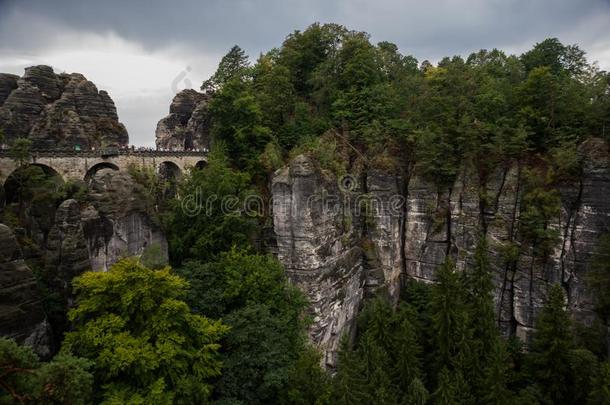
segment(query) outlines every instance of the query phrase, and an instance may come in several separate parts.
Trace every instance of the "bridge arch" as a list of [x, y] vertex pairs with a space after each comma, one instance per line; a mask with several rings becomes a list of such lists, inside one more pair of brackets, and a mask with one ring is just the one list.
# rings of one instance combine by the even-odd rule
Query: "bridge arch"
[[159, 164], [157, 170], [160, 175], [167, 180], [173, 180], [171, 179], [178, 180], [182, 175], [182, 170], [175, 162], [167, 160], [169, 161], [164, 161]]
[[200, 169], [202, 169], [206, 167], [207, 165], [207, 161], [205, 160], [200, 160], [196, 162], [195, 167], [195, 168]]
[[[54, 168], [48, 165], [37, 163], [27, 163], [16, 168], [10, 173], [3, 183], [4, 195], [4, 202], [7, 204], [17, 201], [20, 194], [20, 189], [23, 185], [26, 178], [21, 176], [27, 176], [31, 181], [33, 176], [40, 174], [45, 177], [37, 179], [40, 181], [51, 180], [58, 189], [64, 182], [64, 180], [60, 173]], [[40, 170], [36, 172], [30, 172], [31, 169]]]
[[103, 169], [111, 169], [117, 171], [119, 171], [119, 167], [115, 164], [110, 162], [101, 162], [94, 165], [88, 169], [84, 177], [84, 182], [89, 183], [93, 176], [99, 171]]

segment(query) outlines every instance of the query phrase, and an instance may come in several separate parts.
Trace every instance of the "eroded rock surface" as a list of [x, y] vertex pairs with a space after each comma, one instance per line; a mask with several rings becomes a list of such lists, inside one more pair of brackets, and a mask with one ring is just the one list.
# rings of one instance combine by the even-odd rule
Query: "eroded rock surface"
[[[412, 278], [428, 282], [434, 282], [436, 269], [449, 254], [459, 269], [464, 269], [472, 258], [481, 231], [485, 232], [490, 260], [494, 271], [496, 311], [503, 333], [519, 336], [527, 342], [551, 285], [559, 283], [563, 286], [571, 313], [581, 322], [588, 323], [594, 319], [592, 299], [586, 287], [586, 273], [599, 237], [610, 230], [610, 156], [607, 143], [593, 138], [579, 148], [585, 163], [581, 177], [564, 183], [557, 187], [561, 198], [561, 213], [549, 226], [558, 231], [559, 237], [550, 255], [544, 258], [537, 257], [518, 232], [523, 196], [523, 167], [517, 163], [498, 168], [485, 181], [485, 193], [479, 193], [480, 180], [475, 172], [464, 168], [451, 188], [441, 192], [415, 174], [406, 181], [398, 176], [373, 170], [357, 175], [358, 185], [347, 194], [338, 187], [336, 178], [327, 179], [309, 158], [300, 156], [275, 174], [273, 181], [273, 213], [278, 255], [290, 278], [309, 295], [315, 320], [310, 331], [311, 339], [326, 351], [326, 363], [332, 367], [340, 337], [352, 331], [354, 316], [368, 294], [381, 288], [394, 298], [398, 296], [402, 279]], [[511, 245], [521, 246], [517, 261], [506, 262], [506, 248]], [[374, 205], [365, 216], [361, 207]], [[399, 208], [401, 199], [407, 202], [403, 209]]]
[[54, 225], [48, 235], [45, 256], [45, 271], [47, 279], [57, 293], [60, 293], [69, 306], [72, 298], [71, 287], [71, 282], [73, 278], [90, 269], [89, 255], [82, 224], [79, 204], [75, 199], [64, 200], [55, 213]]
[[125, 127], [119, 122], [115, 106], [107, 92], [98, 90], [94, 84], [78, 73], [68, 73], [55, 74], [50, 66], [39, 65], [26, 68], [23, 77], [0, 73], [0, 126], [4, 130], [6, 144], [19, 137], [27, 137], [31, 139], [35, 148], [73, 148], [77, 145], [84, 149], [93, 147], [127, 145], [128, 137]]
[[158, 122], [156, 132], [156, 146], [161, 149], [174, 150], [178, 150], [201, 149], [210, 147], [210, 117], [208, 113], [208, 107], [209, 97], [192, 89], [187, 89], [178, 93], [171, 102], [169, 115], [163, 118]]
[[151, 218], [148, 212], [141, 187], [137, 185], [128, 173], [114, 171], [110, 169], [102, 169], [93, 176], [89, 185], [89, 196], [92, 203], [82, 209], [81, 214], [83, 230], [89, 253], [90, 263], [93, 270], [106, 270], [113, 264], [124, 257], [139, 255], [149, 246], [157, 245], [167, 261], [167, 242], [164, 234]]
[[46, 358], [52, 353], [52, 334], [44, 312], [41, 298], [34, 275], [23, 259], [22, 253], [14, 234], [8, 226], [0, 223], [0, 335], [15, 339], [17, 342], [31, 346], [41, 357]]

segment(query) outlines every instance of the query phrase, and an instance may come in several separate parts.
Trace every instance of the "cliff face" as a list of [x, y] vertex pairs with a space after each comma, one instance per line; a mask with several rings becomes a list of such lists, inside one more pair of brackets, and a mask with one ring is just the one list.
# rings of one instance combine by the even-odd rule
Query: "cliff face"
[[145, 248], [155, 245], [160, 249], [163, 259], [167, 262], [167, 242], [165, 236], [161, 230], [152, 220], [146, 209], [140, 186], [136, 184], [128, 173], [114, 171], [110, 169], [102, 169], [94, 175], [89, 185], [89, 198], [92, 203], [83, 208], [81, 215], [84, 237], [88, 248], [90, 264], [93, 270], [106, 270], [113, 264], [122, 258], [142, 254]]
[[18, 137], [26, 137], [32, 140], [34, 147], [73, 148], [78, 144], [82, 148], [123, 145], [129, 143], [126, 128], [119, 122], [115, 106], [107, 92], [98, 90], [94, 84], [78, 73], [66, 74], [55, 74], [50, 66], [39, 65], [26, 68], [23, 77], [0, 73], [0, 126], [5, 134], [5, 144]]
[[0, 335], [12, 338], [20, 343], [30, 345], [42, 357], [48, 357], [52, 351], [52, 334], [43, 309], [42, 298], [37, 288], [36, 280], [32, 271], [24, 261], [22, 252], [12, 231], [8, 226], [0, 223], [0, 287]]
[[208, 107], [209, 97], [192, 89], [187, 89], [178, 93], [171, 102], [169, 115], [163, 118], [158, 122], [156, 132], [156, 146], [162, 149], [177, 150], [210, 148], [210, 118], [208, 112]]
[[160, 256], [157, 260], [167, 262], [167, 243], [163, 232], [153, 221], [145, 203], [141, 187], [126, 173], [103, 168], [91, 178], [86, 198], [80, 202], [74, 199], [64, 200], [56, 209], [47, 212], [48, 230], [38, 224], [38, 219], [29, 216], [24, 228], [14, 228], [20, 237], [16, 238], [12, 230], [0, 223], [0, 336], [7, 336], [34, 347], [41, 356], [48, 357], [53, 351], [68, 326], [63, 313], [52, 312], [47, 317], [43, 308], [42, 293], [32, 271], [27, 263], [36, 269], [41, 283], [53, 293], [52, 304], [67, 310], [75, 303], [71, 286], [73, 278], [88, 270], [105, 271], [113, 264], [124, 257], [141, 255], [147, 247], [156, 246]]
[[[311, 301], [314, 320], [310, 333], [312, 340], [325, 350], [327, 364], [333, 366], [340, 336], [351, 331], [358, 309], [367, 295], [383, 286], [392, 298], [397, 298], [402, 280], [409, 277], [429, 282], [434, 281], [436, 268], [450, 255], [459, 269], [463, 269], [472, 257], [481, 229], [485, 232], [494, 273], [496, 310], [501, 328], [508, 334], [514, 334], [527, 341], [551, 284], [561, 283], [568, 298], [568, 307], [579, 320], [586, 323], [594, 319], [591, 298], [586, 288], [585, 275], [599, 236], [610, 229], [610, 204], [606, 198], [610, 193], [610, 161], [607, 143], [591, 140], [580, 149], [585, 156], [584, 170], [580, 179], [560, 185], [561, 212], [548, 227], [558, 231], [559, 236], [549, 256], [543, 259], [533, 254], [517, 232], [522, 211], [523, 183], [523, 167], [517, 164], [499, 168], [486, 180], [486, 193], [479, 193], [479, 177], [466, 167], [449, 190], [441, 192], [415, 175], [406, 179], [372, 170], [359, 176], [354, 186], [342, 187], [346, 179], [325, 178], [310, 159], [300, 156], [275, 174], [273, 181], [273, 215], [279, 258], [285, 266], [289, 277], [307, 293]], [[505, 251], [510, 244], [523, 245], [517, 261], [507, 262]]]
[[[386, 286], [392, 296], [397, 297], [399, 292], [401, 268], [400, 259], [400, 215], [395, 215], [396, 208], [384, 202], [394, 202], [392, 197], [397, 194], [397, 183], [395, 178], [372, 172], [360, 181], [348, 176], [340, 179], [322, 176], [316, 168], [313, 161], [302, 155], [291, 162], [290, 166], [276, 172], [272, 183], [274, 228], [276, 236], [278, 257], [285, 267], [289, 278], [305, 292], [309, 299], [314, 322], [310, 330], [310, 339], [325, 350], [327, 364], [333, 365], [341, 336], [351, 331], [363, 299], [381, 286]], [[372, 201], [385, 201], [376, 206], [377, 213], [373, 227], [371, 218], [366, 212]]]

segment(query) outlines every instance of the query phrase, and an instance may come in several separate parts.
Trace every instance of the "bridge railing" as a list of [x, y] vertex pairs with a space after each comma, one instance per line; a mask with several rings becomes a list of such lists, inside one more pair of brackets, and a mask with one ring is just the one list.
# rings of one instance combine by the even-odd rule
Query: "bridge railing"
[[[118, 155], [125, 156], [133, 155], [143, 157], [162, 157], [173, 156], [177, 157], [184, 156], [195, 156], [202, 157], [207, 155], [209, 151], [175, 151], [153, 150], [147, 149], [143, 150], [133, 149], [123, 149], [109, 150], [105, 149], [95, 150], [82, 150], [78, 151], [73, 149], [65, 148], [67, 149], [34, 149], [30, 150], [30, 154], [34, 157], [69, 157], [106, 158]], [[0, 149], [0, 158], [11, 157], [10, 149]]]

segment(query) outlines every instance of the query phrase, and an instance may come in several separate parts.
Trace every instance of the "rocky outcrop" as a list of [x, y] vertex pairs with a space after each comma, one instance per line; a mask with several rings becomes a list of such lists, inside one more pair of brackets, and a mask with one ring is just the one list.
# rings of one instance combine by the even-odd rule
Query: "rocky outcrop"
[[[34, 347], [45, 358], [53, 352], [53, 342], [60, 342], [64, 333], [69, 327], [65, 314], [75, 302], [71, 286], [74, 278], [88, 270], [104, 271], [123, 257], [140, 255], [149, 247], [155, 246], [155, 263], [167, 263], [167, 244], [164, 234], [151, 218], [142, 187], [135, 183], [130, 174], [103, 168], [90, 179], [87, 197], [80, 201], [69, 199], [62, 202], [58, 208], [48, 213], [49, 230], [44, 234], [37, 225], [29, 231], [30, 237], [26, 237], [26, 228], [15, 228], [20, 238], [15, 238], [12, 230], [0, 223], [0, 336], [7, 336]], [[39, 278], [42, 285], [52, 293], [53, 308], [46, 317], [42, 307], [41, 292], [37, 286], [37, 282], [26, 262], [40, 270]], [[37, 221], [31, 220], [28, 225], [36, 225]]]
[[11, 92], [17, 88], [17, 82], [20, 76], [10, 74], [0, 73], [0, 105], [2, 105]]
[[80, 74], [53, 73], [52, 67], [41, 65], [26, 68], [24, 76], [20, 78], [14, 75], [0, 74], [0, 126], [4, 131], [7, 144], [17, 137], [27, 137], [31, 139], [34, 147], [73, 148], [77, 145], [84, 149], [92, 147], [125, 145], [129, 142], [126, 128], [119, 122], [115, 106], [107, 92], [98, 90], [95, 85]]
[[46, 358], [52, 353], [52, 334], [43, 309], [41, 298], [34, 275], [23, 259], [21, 250], [11, 229], [4, 224], [0, 224], [0, 335], [14, 338], [17, 342], [31, 346], [41, 357]]
[[71, 282], [73, 278], [90, 269], [89, 255], [82, 224], [79, 203], [73, 199], [63, 201], [56, 211], [54, 224], [47, 238], [47, 243], [45, 255], [45, 272], [49, 285], [64, 298], [68, 307], [72, 302]]
[[178, 93], [174, 98], [170, 106], [170, 114], [159, 121], [157, 125], [156, 134], [156, 146], [161, 149], [175, 150], [201, 149], [210, 147], [210, 117], [208, 113], [208, 108], [209, 96], [203, 94], [191, 89], [187, 89]]
[[147, 248], [154, 245], [158, 247], [165, 261], [167, 261], [167, 242], [164, 234], [151, 218], [147, 209], [141, 186], [137, 185], [128, 173], [115, 171], [110, 169], [102, 169], [93, 176], [89, 185], [89, 199], [92, 203], [83, 208], [81, 215], [84, 235], [88, 249], [91, 268], [95, 270], [106, 270], [113, 264], [124, 257], [139, 255]]
[[[594, 319], [592, 300], [586, 286], [586, 273], [599, 236], [610, 230], [610, 201], [610, 157], [607, 144], [600, 140], [590, 140], [579, 148], [585, 163], [581, 177], [557, 186], [561, 200], [561, 214], [549, 225], [559, 236], [550, 255], [543, 258], [536, 255], [518, 232], [523, 196], [523, 167], [517, 163], [498, 168], [482, 182], [473, 170], [465, 168], [449, 190], [440, 191], [414, 174], [408, 179], [370, 169], [353, 177], [357, 183], [348, 190], [341, 186], [345, 181], [320, 172], [312, 160], [301, 155], [275, 174], [272, 187], [274, 224], [278, 255], [290, 278], [309, 295], [314, 321], [310, 331], [311, 339], [326, 351], [326, 364], [333, 366], [339, 340], [343, 334], [350, 333], [354, 318], [365, 296], [380, 289], [396, 299], [403, 279], [412, 278], [428, 282], [434, 282], [436, 269], [449, 254], [460, 270], [468, 266], [482, 231], [486, 237], [496, 285], [495, 298], [499, 324], [505, 333], [518, 336], [527, 342], [551, 284], [560, 283], [565, 290], [571, 312], [581, 322], [588, 323]], [[519, 257], [509, 259], [507, 252], [512, 245], [520, 251]]]
[[[382, 287], [392, 296], [396, 297], [399, 292], [400, 268], [400, 251], [397, 244], [400, 225], [400, 216], [393, 213], [397, 208], [386, 202], [396, 203], [393, 198], [397, 191], [396, 180], [375, 172], [359, 180], [348, 175], [340, 178], [323, 176], [310, 158], [302, 155], [292, 161], [289, 166], [276, 172], [272, 184], [274, 227], [276, 236], [278, 257], [285, 267], [290, 280], [301, 288], [309, 297], [313, 319], [310, 335], [311, 340], [326, 352], [325, 363], [331, 366], [335, 364], [335, 356], [341, 336], [351, 329], [360, 308], [363, 298]], [[370, 209], [376, 209], [378, 226], [372, 227]]]

